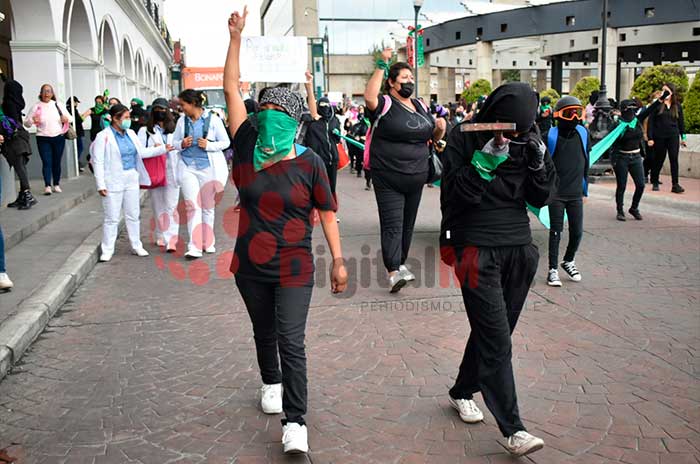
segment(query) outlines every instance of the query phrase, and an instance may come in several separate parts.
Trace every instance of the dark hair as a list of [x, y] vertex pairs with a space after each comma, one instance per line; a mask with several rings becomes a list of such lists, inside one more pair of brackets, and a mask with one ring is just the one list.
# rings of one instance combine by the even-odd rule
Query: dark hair
[[253, 113], [257, 114], [259, 111], [259, 106], [257, 102], [253, 99], [249, 98], [244, 101], [244, 105], [246, 109], [246, 113], [248, 114]]
[[[675, 119], [679, 119], [679, 103], [677, 93], [677, 89], [676, 85], [670, 82], [666, 82], [664, 85], [669, 88], [672, 93], [671, 97], [671, 101], [669, 109], [671, 116]], [[666, 109], [666, 105], [662, 104], [659, 110], [659, 115]]]
[[124, 113], [129, 111], [129, 109], [125, 106], [120, 103], [111, 107], [109, 111], [110, 116], [113, 122], [115, 118], [120, 118]]
[[203, 107], [205, 97], [203, 92], [198, 90], [190, 89], [186, 89], [178, 95], [180, 100], [184, 102], [195, 106], [199, 108]]
[[159, 106], [157, 107], [152, 107], [149, 116], [146, 126], [148, 133], [155, 134], [154, 127], [156, 123], [154, 116], [155, 112], [160, 110], [165, 112], [166, 116], [163, 122], [163, 130], [165, 134], [169, 134], [174, 132], [175, 128], [175, 120], [171, 110], [163, 108]]
[[412, 67], [408, 63], [404, 62], [397, 62], [390, 67], [388, 77], [385, 82], [384, 87], [384, 92], [388, 94], [391, 88], [390, 80], [395, 82], [399, 75], [402, 70], [407, 69], [412, 71]]
[[44, 87], [48, 87], [51, 89], [52, 95], [51, 100], [56, 101], [55, 91], [54, 90], [53, 86], [47, 83], [41, 86], [39, 96], [38, 96], [40, 101], [41, 99], [41, 97], [42, 91]]
[[110, 97], [107, 99], [107, 103], [112, 100], [116, 100], [117, 104], [115, 105], [123, 105], [119, 98], [115, 97]]
[[94, 97], [94, 101], [97, 101], [95, 100], [100, 99], [104, 104], [105, 99], [103, 95], [98, 95]]

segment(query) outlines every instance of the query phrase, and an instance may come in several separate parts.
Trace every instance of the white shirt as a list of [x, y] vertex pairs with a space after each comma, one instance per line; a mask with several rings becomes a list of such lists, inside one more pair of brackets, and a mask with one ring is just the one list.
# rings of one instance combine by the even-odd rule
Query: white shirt
[[37, 136], [51, 137], [55, 137], [64, 133], [63, 128], [63, 124], [61, 121], [61, 114], [63, 114], [72, 122], [71, 114], [65, 108], [61, 108], [60, 114], [57, 106], [58, 103], [50, 99], [47, 103], [40, 101], [34, 104], [29, 111], [24, 120], [24, 125], [28, 128], [34, 125], [34, 115], [40, 114], [40, 122], [37, 126]]

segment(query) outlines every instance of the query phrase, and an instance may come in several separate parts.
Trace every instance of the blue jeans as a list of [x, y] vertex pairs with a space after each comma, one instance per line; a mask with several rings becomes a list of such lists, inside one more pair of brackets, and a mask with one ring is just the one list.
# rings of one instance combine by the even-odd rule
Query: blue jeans
[[65, 139], [64, 134], [54, 137], [37, 136], [37, 144], [42, 162], [42, 170], [45, 186], [59, 186], [61, 177], [61, 166], [63, 154], [65, 146]]
[[[0, 273], [4, 273], [6, 272], [5, 261], [5, 253], [4, 238], [1, 227], [0, 228]], [[2, 179], [0, 176], [0, 201], [2, 197]]]

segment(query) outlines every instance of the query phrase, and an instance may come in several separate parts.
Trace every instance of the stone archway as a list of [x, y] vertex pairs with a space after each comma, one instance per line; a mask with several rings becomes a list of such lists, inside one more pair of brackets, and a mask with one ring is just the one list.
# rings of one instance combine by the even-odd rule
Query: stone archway
[[110, 90], [110, 94], [117, 96], [119, 98], [125, 98], [125, 90], [122, 85], [119, 47], [114, 22], [110, 16], [105, 16], [102, 21], [100, 29], [100, 54], [103, 65], [103, 73], [101, 81], [105, 88]]
[[66, 0], [63, 7], [62, 40], [67, 46], [69, 41], [71, 50], [67, 50], [64, 64], [66, 72], [65, 86], [56, 90], [58, 94], [66, 95], [70, 92], [71, 78], [68, 74], [68, 54], [70, 54], [72, 69], [72, 82], [73, 94], [79, 97], [81, 101], [90, 101], [97, 93], [101, 93], [100, 85], [100, 71], [98, 34], [92, 10], [89, 6], [89, 0], [74, 0], [72, 14], [70, 10], [71, 0]]
[[122, 43], [122, 71], [126, 79], [125, 92], [128, 95], [135, 95], [136, 92], [135, 59], [133, 48], [130, 38], [128, 36], [124, 36]]

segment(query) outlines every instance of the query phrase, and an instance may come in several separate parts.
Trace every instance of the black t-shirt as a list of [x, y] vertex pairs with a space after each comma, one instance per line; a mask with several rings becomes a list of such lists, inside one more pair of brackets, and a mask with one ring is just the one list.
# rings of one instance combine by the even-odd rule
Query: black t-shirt
[[557, 141], [553, 160], [559, 180], [559, 185], [557, 197], [563, 199], [574, 199], [583, 197], [583, 181], [585, 173], [585, 168], [586, 160], [580, 135], [574, 130], [567, 137], [560, 131]]
[[239, 128], [233, 139], [234, 152], [232, 177], [239, 190], [241, 206], [236, 233], [237, 238], [230, 270], [235, 274], [262, 282], [296, 287], [313, 285], [314, 264], [311, 248], [312, 220], [313, 208], [333, 211], [337, 209], [323, 162], [319, 156], [311, 150], [297, 145], [297, 158], [281, 161], [259, 172], [255, 172], [253, 166], [253, 153], [258, 135], [250, 120], [246, 120]]
[[[392, 97], [392, 104], [387, 114], [383, 116], [371, 137], [370, 156], [370, 166], [372, 170], [385, 170], [408, 174], [418, 174], [427, 173], [429, 169], [429, 151], [428, 142], [432, 137], [435, 123], [432, 117], [417, 100], [411, 100], [419, 111], [411, 111], [399, 101]], [[369, 111], [372, 124], [381, 113], [385, 101], [384, 97], [380, 95], [375, 111]]]

